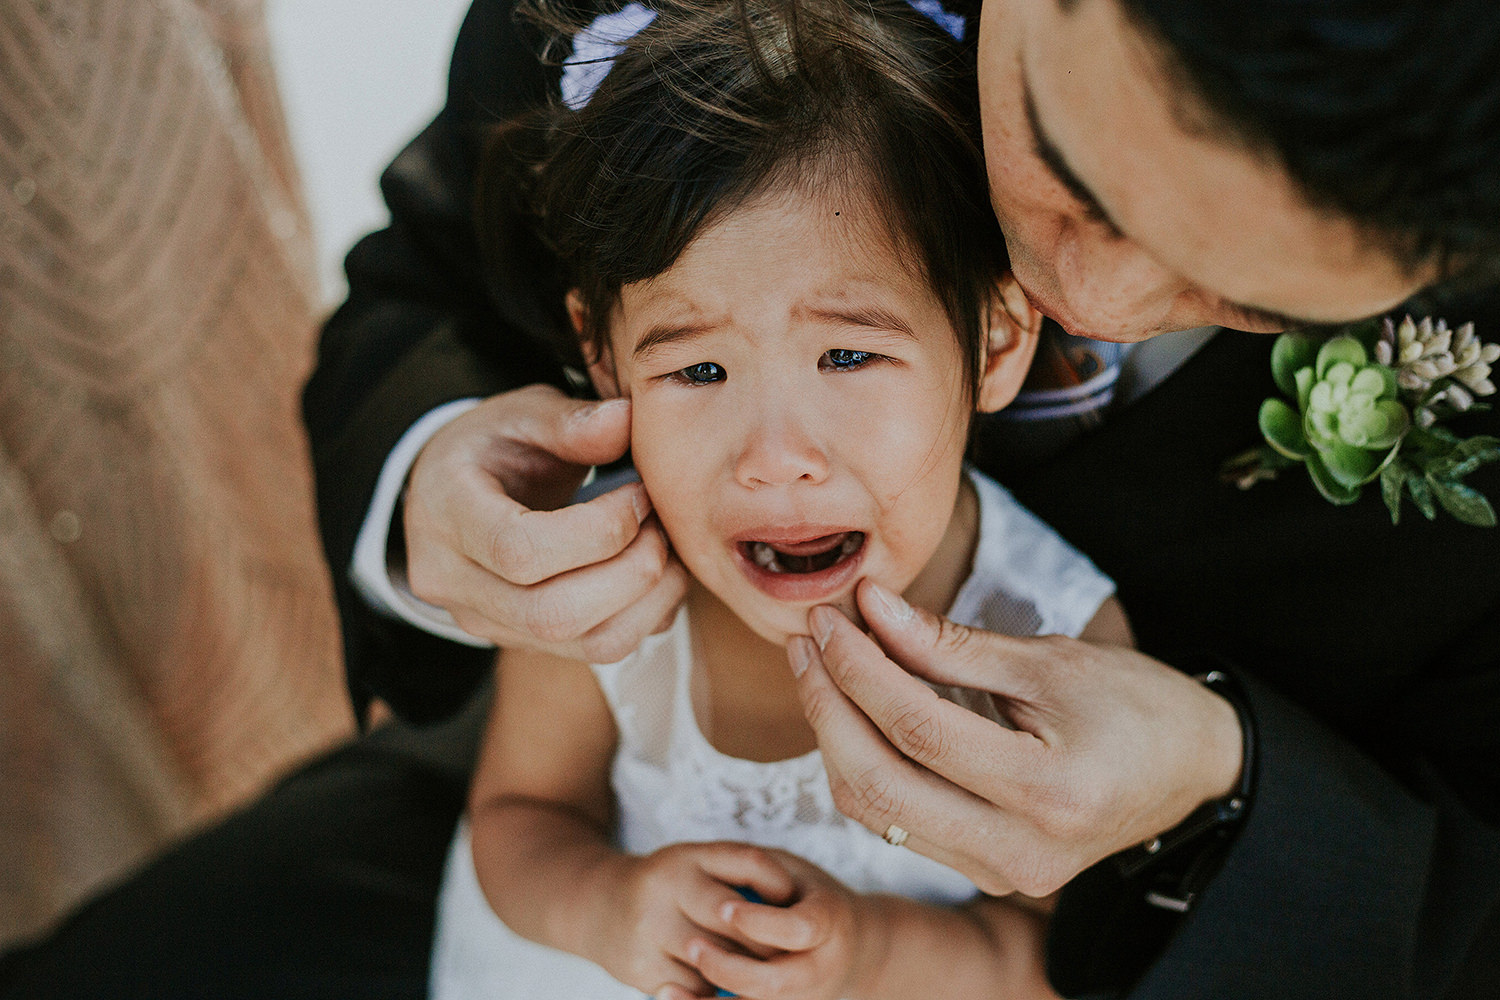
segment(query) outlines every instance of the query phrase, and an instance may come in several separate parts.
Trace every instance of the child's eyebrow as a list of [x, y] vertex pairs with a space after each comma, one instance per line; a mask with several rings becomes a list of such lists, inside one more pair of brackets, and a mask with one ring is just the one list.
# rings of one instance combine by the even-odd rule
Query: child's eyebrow
[[632, 349], [632, 358], [638, 361], [655, 350], [670, 344], [699, 337], [711, 331], [712, 327], [699, 324], [661, 324], [654, 326], [645, 333]]
[[897, 333], [914, 340], [918, 339], [915, 331], [909, 323], [900, 316], [878, 305], [866, 304], [854, 306], [826, 306], [807, 309], [807, 314], [813, 318], [843, 325], [862, 327], [880, 331]]
[[[797, 310], [805, 317], [838, 325], [860, 327], [878, 331], [894, 333], [914, 340], [919, 339], [910, 323], [895, 313], [880, 306], [871, 304], [854, 306], [803, 306]], [[695, 339], [713, 332], [717, 327], [711, 324], [692, 323], [664, 324], [652, 326], [631, 349], [632, 358], [638, 362], [653, 352], [668, 345]]]

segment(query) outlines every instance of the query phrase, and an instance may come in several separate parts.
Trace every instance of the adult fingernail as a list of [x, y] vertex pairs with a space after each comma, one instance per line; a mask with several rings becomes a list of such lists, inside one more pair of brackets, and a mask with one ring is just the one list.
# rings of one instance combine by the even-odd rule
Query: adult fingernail
[[811, 663], [813, 652], [812, 642], [805, 636], [792, 636], [787, 643], [787, 651], [790, 665], [795, 677], [800, 678]]
[[649, 497], [643, 485], [637, 484], [633, 487], [632, 505], [638, 524], [642, 523], [652, 512], [652, 505]]
[[834, 626], [834, 617], [839, 613], [828, 606], [821, 605], [813, 608], [809, 616], [809, 623], [812, 634], [820, 650], [825, 647], [832, 634]]
[[869, 584], [871, 595], [879, 606], [886, 617], [895, 623], [903, 623], [914, 618], [915, 612], [911, 605], [898, 595], [871, 580]]
[[596, 420], [617, 412], [621, 409], [629, 406], [629, 400], [622, 398], [613, 398], [606, 400], [595, 402], [577, 408], [569, 415], [569, 420], [581, 428], [591, 427]]

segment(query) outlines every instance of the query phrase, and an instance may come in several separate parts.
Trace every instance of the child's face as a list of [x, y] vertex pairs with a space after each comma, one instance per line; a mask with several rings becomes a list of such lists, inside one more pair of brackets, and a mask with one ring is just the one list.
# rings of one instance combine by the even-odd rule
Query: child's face
[[[956, 502], [972, 406], [964, 377], [965, 359], [945, 311], [926, 281], [898, 263], [892, 243], [860, 195], [778, 194], [743, 207], [702, 232], [668, 272], [624, 288], [610, 322], [610, 358], [592, 368], [602, 392], [632, 398], [632, 454], [638, 471], [678, 555], [695, 577], [763, 637], [778, 644], [807, 630], [807, 610], [822, 602], [852, 608], [853, 587], [864, 576], [902, 593], [920, 576], [948, 530]], [[979, 399], [994, 406], [996, 369], [1006, 367], [992, 357]], [[1024, 370], [1029, 353], [1021, 349], [1008, 367]]]

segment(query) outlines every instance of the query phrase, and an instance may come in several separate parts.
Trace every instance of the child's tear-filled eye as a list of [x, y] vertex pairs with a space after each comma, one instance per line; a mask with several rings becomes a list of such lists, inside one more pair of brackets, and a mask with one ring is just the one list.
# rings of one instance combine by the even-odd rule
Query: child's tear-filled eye
[[725, 380], [727, 374], [721, 365], [713, 362], [702, 362], [680, 370], [675, 374], [683, 380], [695, 384], [705, 384]]
[[820, 367], [842, 370], [854, 369], [863, 366], [875, 357], [871, 352], [860, 351], [847, 349], [833, 349], [824, 353], [820, 363]]

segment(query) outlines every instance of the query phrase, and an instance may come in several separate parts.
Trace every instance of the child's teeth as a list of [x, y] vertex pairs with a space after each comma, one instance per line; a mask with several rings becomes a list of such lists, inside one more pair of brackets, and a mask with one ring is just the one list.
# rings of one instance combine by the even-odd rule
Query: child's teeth
[[863, 534], [856, 532], [850, 532], [841, 545], [841, 555], [846, 556], [850, 555], [857, 550], [863, 540]]
[[762, 542], [757, 542], [752, 545], [753, 560], [760, 566], [772, 572], [782, 572], [777, 560], [777, 555], [774, 549], [769, 544]]

